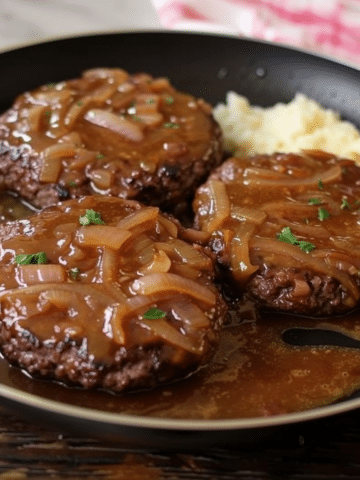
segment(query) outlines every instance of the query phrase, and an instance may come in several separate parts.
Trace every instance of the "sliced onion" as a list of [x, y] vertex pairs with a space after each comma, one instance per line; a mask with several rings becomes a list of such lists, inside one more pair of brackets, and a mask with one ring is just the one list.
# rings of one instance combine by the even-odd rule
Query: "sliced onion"
[[73, 103], [67, 112], [64, 118], [63, 123], [69, 128], [73, 128], [74, 125], [78, 118], [84, 114], [84, 113], [89, 107], [93, 100], [92, 97], [84, 97], [79, 99], [74, 103]]
[[218, 180], [209, 180], [207, 187], [207, 191], [211, 204], [210, 218], [205, 224], [203, 229], [208, 232], [212, 232], [220, 228], [223, 223], [228, 217], [230, 214], [230, 203], [226, 189], [226, 185], [222, 182]]
[[204, 269], [210, 268], [212, 264], [211, 259], [207, 256], [200, 250], [195, 246], [190, 245], [185, 242], [178, 239], [171, 239], [166, 242], [156, 242], [155, 247], [158, 251], [162, 250], [168, 254], [172, 257], [177, 257], [183, 262], [191, 266], [195, 267], [199, 269]]
[[359, 299], [360, 295], [355, 282], [347, 275], [341, 272], [337, 269], [328, 265], [323, 261], [315, 257], [310, 253], [305, 253], [297, 246], [276, 240], [261, 238], [254, 236], [252, 240], [252, 249], [257, 250], [258, 255], [265, 256], [264, 254], [268, 252], [272, 257], [276, 259], [276, 266], [283, 264], [286, 258], [291, 259], [291, 263], [286, 265], [296, 268], [303, 268], [305, 267], [316, 272], [322, 273], [330, 277], [338, 280], [349, 293], [356, 302]]
[[276, 229], [278, 226], [282, 226], [291, 228], [297, 235], [301, 235], [308, 238], [311, 237], [318, 239], [328, 239], [330, 234], [326, 229], [320, 226], [315, 226], [293, 222], [289, 221], [290, 220], [279, 218], [274, 219], [274, 224], [276, 224]]
[[91, 179], [98, 189], [104, 190], [108, 189], [111, 185], [112, 179], [112, 174], [109, 170], [101, 169], [94, 169], [89, 172], [87, 176]]
[[108, 248], [104, 248], [102, 255], [101, 263], [102, 273], [102, 279], [104, 283], [113, 282], [117, 279], [119, 271], [117, 265], [118, 261], [118, 257], [117, 253], [113, 250]]
[[202, 343], [198, 340], [189, 338], [188, 336], [184, 336], [164, 319], [163, 318], [155, 320], [150, 320], [142, 319], [141, 323], [147, 327], [154, 334], [164, 340], [168, 343], [175, 346], [195, 354], [199, 355], [202, 353], [203, 349]]
[[160, 113], [157, 112], [153, 113], [137, 113], [136, 116], [141, 122], [148, 126], [155, 127], [160, 125], [164, 123], [164, 116]]
[[88, 225], [90, 226], [81, 227], [78, 231], [76, 236], [78, 241], [81, 246], [93, 246], [91, 247], [103, 246], [108, 248], [112, 250], [119, 250], [123, 245], [132, 235], [131, 233], [125, 230], [120, 229], [114, 226], [92, 225]]
[[99, 109], [94, 109], [87, 112], [84, 118], [91, 123], [96, 125], [110, 130], [124, 137], [129, 140], [134, 142], [138, 142], [142, 141], [144, 137], [143, 133], [138, 124], [125, 118], [119, 116], [107, 111]]
[[289, 175], [281, 173], [272, 169], [268, 169], [264, 168], [256, 167], [251, 166], [246, 168], [243, 173], [244, 178], [251, 177], [257, 177], [262, 179], [273, 180], [287, 180], [289, 177]]
[[96, 160], [96, 156], [95, 152], [87, 150], [88, 149], [78, 148], [76, 151], [75, 157], [69, 162], [68, 162], [67, 166], [69, 170], [83, 170], [86, 168], [84, 167], [89, 167], [93, 165], [94, 164]]
[[154, 225], [157, 220], [159, 212], [159, 207], [145, 207], [147, 208], [142, 208], [121, 220], [117, 223], [117, 227], [127, 230], [132, 230], [136, 227], [140, 226], [144, 229]]
[[312, 158], [322, 160], [326, 160], [334, 158], [335, 156], [334, 154], [318, 149], [301, 149], [302, 152], [306, 155]]
[[262, 224], [265, 220], [267, 216], [264, 212], [258, 209], [251, 208], [244, 206], [233, 206], [231, 209], [231, 217], [238, 220], [242, 221], [243, 220], [247, 220], [254, 223], [258, 225]]
[[48, 107], [45, 105], [35, 105], [28, 109], [28, 113], [27, 120], [29, 124], [30, 126], [31, 124], [31, 131], [35, 132], [39, 132], [41, 129], [44, 116], [45, 112]]
[[230, 265], [232, 273], [238, 282], [243, 286], [252, 274], [258, 270], [259, 266], [252, 264], [250, 259], [249, 244], [251, 238], [252, 238], [255, 228], [255, 224], [245, 223], [236, 229], [235, 234], [230, 245]]
[[164, 228], [171, 237], [176, 238], [178, 235], [178, 228], [176, 224], [175, 223], [164, 216], [162, 215], [161, 214], [158, 218], [158, 221], [163, 228], [164, 226]]
[[186, 300], [185, 301], [179, 297], [174, 298], [172, 309], [175, 318], [179, 320], [183, 323], [185, 327], [196, 329], [208, 328], [210, 325], [209, 319], [199, 307], [195, 304]]
[[147, 264], [146, 266], [141, 268], [140, 271], [142, 274], [159, 273], [164, 273], [168, 272], [171, 266], [171, 261], [164, 251], [160, 250], [160, 251], [154, 254], [151, 263]]
[[271, 202], [261, 205], [260, 209], [266, 212], [269, 216], [274, 217], [279, 217], [290, 216], [290, 218], [297, 216], [304, 218], [310, 218], [315, 215], [317, 218], [317, 209], [312, 206], [308, 204], [301, 204], [293, 202], [283, 201], [274, 201], [276, 202]]
[[21, 283], [27, 285], [35, 285], [39, 283], [55, 283], [66, 282], [67, 278], [66, 272], [63, 266], [59, 265], [49, 264], [43, 264], [35, 265], [31, 264], [29, 265], [19, 265], [18, 268], [19, 270]]
[[73, 145], [69, 144], [56, 144], [56, 145], [49, 147], [41, 153], [41, 170], [39, 176], [39, 181], [46, 183], [56, 183], [59, 177], [62, 167], [62, 162], [63, 158], [72, 157], [75, 155], [75, 149]]
[[216, 302], [216, 295], [211, 290], [196, 282], [187, 278], [184, 278], [178, 275], [169, 273], [153, 273], [135, 280], [131, 286], [132, 291], [137, 294], [146, 295], [155, 295], [160, 298], [165, 297], [173, 292], [184, 294], [208, 305], [214, 305]]
[[40, 306], [45, 306], [49, 303], [54, 305], [59, 308], [68, 309], [72, 307], [74, 303], [78, 303], [78, 298], [75, 292], [68, 291], [64, 290], [48, 290], [43, 292], [42, 292], [39, 298], [40, 302]]
[[111, 78], [116, 80], [119, 84], [123, 83], [128, 80], [129, 74], [124, 70], [117, 68], [92, 68], [94, 69], [89, 69], [83, 72], [83, 77], [88, 78], [94, 77], [95, 78]]
[[246, 177], [244, 181], [248, 185], [268, 186], [285, 187], [307, 186], [316, 187], [320, 179], [324, 185], [336, 181], [340, 181], [342, 177], [342, 173], [341, 166], [337, 164], [330, 168], [325, 172], [319, 173], [313, 176], [299, 179], [290, 177], [287, 179], [268, 179], [257, 176], [259, 175], [249, 173]]
[[206, 244], [209, 240], [211, 235], [207, 232], [197, 230], [195, 229], [189, 228], [183, 230], [181, 235], [183, 239], [188, 241], [202, 245]]
[[148, 114], [155, 113], [159, 111], [160, 101], [160, 99], [158, 95], [154, 94], [138, 94], [136, 97], [136, 113], [139, 114]]
[[170, 83], [168, 79], [163, 77], [161, 77], [153, 80], [149, 83], [149, 87], [152, 92], [161, 92], [164, 90], [168, 90], [172, 88]]

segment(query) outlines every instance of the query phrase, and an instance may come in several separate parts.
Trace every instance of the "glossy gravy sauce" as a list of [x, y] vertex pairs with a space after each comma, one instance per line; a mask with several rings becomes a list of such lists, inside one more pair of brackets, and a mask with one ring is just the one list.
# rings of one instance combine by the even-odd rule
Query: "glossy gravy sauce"
[[[63, 403], [115, 413], [126, 413], [154, 417], [185, 419], [224, 419], [267, 416], [309, 409], [331, 403], [360, 389], [360, 356], [357, 349], [331, 346], [315, 347], [310, 346], [296, 347], [286, 344], [282, 339], [282, 332], [295, 326], [336, 330], [360, 340], [360, 310], [346, 316], [328, 319], [312, 319], [291, 315], [263, 312], [255, 322], [251, 311], [240, 320], [234, 308], [231, 324], [225, 327], [221, 335], [220, 345], [210, 364], [187, 379], [151, 390], [117, 395], [102, 391], [88, 391], [64, 386], [57, 383], [31, 378], [16, 367], [9, 366], [5, 359], [0, 359], [0, 383], [20, 390]], [[14, 197], [3, 194], [0, 199], [2, 220], [18, 218], [33, 212]]]

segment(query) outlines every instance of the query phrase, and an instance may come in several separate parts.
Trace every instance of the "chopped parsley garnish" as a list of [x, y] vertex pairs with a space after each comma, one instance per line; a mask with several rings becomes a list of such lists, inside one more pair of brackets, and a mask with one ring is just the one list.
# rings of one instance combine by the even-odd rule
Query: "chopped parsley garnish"
[[318, 180], [318, 185], [319, 189], [323, 189], [324, 187], [323, 183], [321, 179]]
[[354, 203], [354, 205], [359, 205], [360, 204], [360, 200], [356, 200]]
[[146, 103], [150, 105], [150, 104], [154, 104], [155, 103], [155, 99], [151, 98], [149, 99], [148, 99]]
[[15, 260], [16, 263], [20, 265], [39, 264], [43, 264], [47, 263], [47, 257], [45, 252], [37, 252], [39, 253], [31, 254], [20, 254], [16, 255]]
[[166, 316], [166, 312], [163, 311], [156, 308], [150, 308], [145, 314], [144, 312], [143, 318], [153, 320], [162, 318]]
[[346, 167], [342, 167], [341, 170], [343, 174], [347, 174], [347, 168]]
[[340, 207], [342, 209], [348, 208], [350, 211], [351, 207], [349, 203], [346, 199], [342, 199], [342, 203]]
[[73, 280], [77, 280], [78, 277], [80, 273], [80, 269], [77, 267], [73, 267], [75, 268], [71, 268], [69, 272], [71, 277]]
[[163, 127], [166, 128], [172, 128], [176, 129], [181, 127], [177, 124], [172, 122], [167, 122], [163, 124]]
[[172, 105], [174, 102], [174, 98], [170, 96], [166, 98], [165, 101], [167, 105]]
[[101, 214], [91, 209], [87, 210], [84, 216], [80, 216], [79, 219], [79, 223], [84, 226], [89, 225], [92, 223], [95, 224], [105, 224], [105, 223], [101, 218]]
[[308, 201], [309, 204], [312, 205], [320, 205], [322, 202], [322, 200], [318, 198], [310, 198]]
[[76, 187], [76, 182], [74, 181], [69, 181], [68, 184], [68, 186], [72, 187]]
[[139, 117], [135, 115], [131, 115], [133, 116], [131, 118], [136, 121], [141, 122], [142, 122], [142, 119]]
[[96, 159], [100, 159], [104, 158], [105, 155], [101, 153], [100, 153], [96, 155]]
[[278, 235], [278, 240], [298, 246], [304, 251], [308, 253], [315, 248], [317, 248], [312, 243], [304, 241], [300, 241], [294, 236], [289, 227], [284, 227]]
[[47, 86], [48, 88], [52, 88], [55, 87], [56, 83], [54, 82], [50, 83], [48, 83]]
[[83, 106], [83, 103], [84, 102], [80, 101], [75, 104], [78, 106]]
[[323, 208], [319, 208], [318, 213], [318, 217], [320, 221], [322, 221], [330, 217], [330, 216], [329, 212], [325, 209]]

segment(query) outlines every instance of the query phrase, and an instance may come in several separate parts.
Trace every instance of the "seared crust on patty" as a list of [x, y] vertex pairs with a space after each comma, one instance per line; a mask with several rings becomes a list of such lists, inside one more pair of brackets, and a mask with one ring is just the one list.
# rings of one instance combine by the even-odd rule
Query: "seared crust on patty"
[[205, 101], [177, 91], [164, 77], [156, 79], [146, 74], [130, 75], [121, 69], [94, 69], [85, 72], [80, 78], [42, 87], [19, 96], [12, 107], [0, 117], [0, 188], [15, 191], [37, 207], [45, 207], [56, 204], [59, 200], [97, 193], [138, 200], [148, 204], [159, 206], [168, 211], [181, 211], [192, 196], [197, 186], [203, 182], [210, 171], [222, 161], [222, 146], [221, 131], [211, 114], [211, 107]]
[[[200, 238], [197, 232], [182, 228], [178, 222], [160, 213], [158, 207], [146, 207], [137, 202], [110, 197], [90, 196], [64, 202], [26, 219], [0, 225], [0, 241], [1, 245], [0, 272], [3, 290], [0, 294], [0, 346], [5, 357], [31, 374], [89, 388], [105, 388], [118, 392], [129, 389], [148, 388], [188, 375], [206, 364], [210, 359], [218, 339], [218, 331], [224, 320], [227, 308], [213, 282], [214, 275], [212, 254], [198, 244], [189, 243], [181, 238]], [[36, 263], [32, 256], [40, 251], [47, 262]]]
[[207, 182], [198, 189], [194, 202], [195, 220], [197, 227], [211, 235], [209, 244], [220, 262], [227, 269], [227, 275], [242, 293], [255, 300], [262, 307], [313, 316], [342, 314], [358, 306], [360, 302], [360, 260], [359, 237], [360, 167], [352, 161], [319, 150], [308, 150], [301, 154], [276, 153], [272, 155], [259, 155], [249, 158], [233, 158], [226, 161], [211, 174]]

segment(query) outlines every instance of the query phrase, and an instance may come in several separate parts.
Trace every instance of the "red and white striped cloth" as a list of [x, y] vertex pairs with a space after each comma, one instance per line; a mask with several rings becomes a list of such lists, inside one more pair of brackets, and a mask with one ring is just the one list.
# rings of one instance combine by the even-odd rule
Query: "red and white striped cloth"
[[154, 5], [158, 12], [162, 24], [165, 28], [186, 31], [199, 31], [204, 32], [227, 33], [270, 41], [298, 47], [342, 60], [360, 68], [360, 0], [182, 0], [152, 0]]

